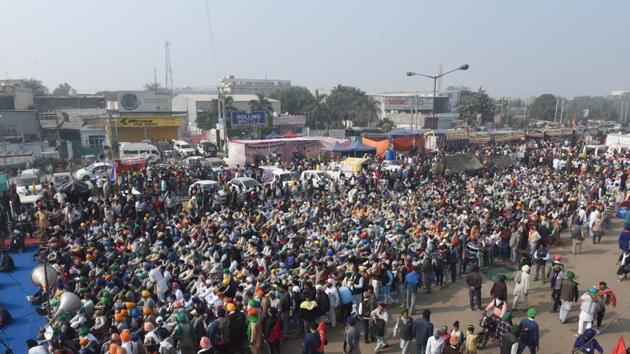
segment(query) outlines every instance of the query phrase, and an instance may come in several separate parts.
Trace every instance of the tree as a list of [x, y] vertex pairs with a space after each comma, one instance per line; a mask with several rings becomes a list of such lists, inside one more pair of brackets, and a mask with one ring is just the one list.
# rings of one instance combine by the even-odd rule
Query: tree
[[[619, 120], [620, 114], [620, 104], [612, 101], [604, 97], [598, 96], [594, 97], [590, 96], [579, 96], [568, 102], [566, 100], [564, 109], [566, 117], [576, 117], [576, 120], [581, 120], [585, 118], [593, 120]], [[584, 113], [588, 113], [587, 117]]]
[[66, 82], [59, 84], [53, 91], [53, 95], [69, 95], [76, 94], [76, 90], [75, 90]]
[[310, 105], [306, 108], [307, 112], [307, 124], [310, 128], [319, 129], [329, 129], [330, 127], [331, 120], [329, 108], [326, 103], [327, 95], [321, 94], [317, 90]]
[[392, 121], [388, 118], [384, 118], [384, 119], [380, 121], [378, 126], [384, 131], [390, 131], [394, 128], [396, 127], [394, 122]]
[[[535, 99], [531, 105], [529, 109], [529, 118], [533, 120], [540, 120], [553, 121], [556, 114], [556, 106], [558, 102], [556, 96], [549, 94], [543, 94]], [[559, 114], [559, 106], [558, 110], [557, 114]]]
[[509, 126], [513, 129], [522, 129], [527, 127], [528, 125], [528, 121], [525, 115], [517, 115], [513, 116], [509, 123]]
[[291, 114], [305, 114], [313, 103], [314, 97], [310, 91], [303, 87], [295, 86], [291, 86], [286, 88], [275, 90], [270, 97], [279, 100], [281, 103], [281, 111]]
[[156, 92], [160, 90], [162, 88], [160, 83], [158, 82], [148, 82], [143, 85], [145, 91], [151, 91]]
[[268, 128], [273, 126], [273, 108], [271, 102], [266, 98], [265, 98], [263, 94], [257, 94], [257, 99], [251, 100], [249, 102], [249, 107], [251, 112], [257, 111], [261, 111], [265, 112], [267, 123]]
[[48, 87], [44, 85], [43, 81], [35, 78], [31, 78], [29, 79], [23, 78], [22, 81], [22, 85], [27, 88], [30, 88], [35, 96], [41, 95], [45, 95], [49, 93], [49, 91]]
[[496, 110], [496, 107], [493, 101], [487, 94], [483, 88], [479, 88], [477, 92], [466, 91], [462, 92], [460, 99], [454, 109], [460, 114], [460, 119], [465, 121], [469, 126], [474, 127], [478, 126], [483, 122], [492, 121]]
[[326, 101], [326, 103], [331, 113], [331, 121], [332, 125], [340, 125], [343, 127], [348, 127], [350, 122], [358, 126], [370, 124], [375, 118], [378, 112], [378, 102], [372, 99], [361, 90], [357, 88], [349, 86], [338, 85], [331, 92]]

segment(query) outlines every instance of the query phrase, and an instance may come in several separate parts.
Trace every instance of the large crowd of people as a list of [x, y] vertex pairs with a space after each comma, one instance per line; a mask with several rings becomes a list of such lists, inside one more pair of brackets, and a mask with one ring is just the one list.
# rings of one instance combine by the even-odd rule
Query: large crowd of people
[[[579, 257], [582, 242], [598, 243], [617, 205], [625, 203], [626, 172], [630, 161], [624, 153], [588, 157], [580, 144], [542, 142], [490, 147], [484, 153], [518, 156], [515, 165], [452, 175], [442, 167], [440, 154], [412, 154], [404, 158], [400, 170], [385, 170], [378, 161], [317, 188], [307, 181], [268, 185], [243, 193], [225, 183], [232, 177], [260, 175], [258, 170], [248, 165], [234, 169], [183, 168], [166, 164], [118, 173], [116, 181], [102, 181], [93, 197], [76, 200], [48, 185], [37, 209], [21, 208], [14, 192], [3, 196], [2, 203], [24, 213], [42, 241], [37, 259], [52, 265], [60, 272], [52, 288], [31, 297], [45, 315], [56, 315], [64, 290], [80, 295], [81, 305], [77, 313], [60, 313], [51, 320], [49, 341], [41, 334], [28, 343], [30, 353], [190, 354], [195, 353], [280, 353], [287, 340], [301, 339], [304, 354], [325, 353], [328, 331], [342, 327], [344, 353], [357, 353], [359, 341], [374, 342], [375, 353], [390, 346], [392, 329], [402, 353], [476, 353], [479, 341], [488, 340], [475, 325], [434, 326], [423, 295], [459, 281], [468, 287], [470, 308], [487, 311], [487, 325], [495, 330], [501, 353], [540, 352], [536, 309], [529, 306], [528, 295], [533, 281], [548, 282], [559, 319], [564, 322], [574, 303], [580, 302], [576, 347], [602, 351], [594, 337], [608, 306], [616, 306], [616, 297], [604, 282], [578, 290], [575, 273], [564, 269], [562, 257], [554, 256], [553, 248], [558, 242], [572, 243], [574, 257]], [[501, 274], [491, 288], [492, 302], [481, 304], [481, 268], [493, 266], [497, 261], [515, 266], [514, 285]], [[620, 237], [619, 280], [630, 272], [630, 228]], [[289, 170], [327, 169], [329, 160], [297, 158], [282, 165]], [[197, 179], [214, 179], [223, 186], [221, 199], [215, 190], [187, 189]], [[522, 320], [511, 323], [516, 310], [524, 310]]]

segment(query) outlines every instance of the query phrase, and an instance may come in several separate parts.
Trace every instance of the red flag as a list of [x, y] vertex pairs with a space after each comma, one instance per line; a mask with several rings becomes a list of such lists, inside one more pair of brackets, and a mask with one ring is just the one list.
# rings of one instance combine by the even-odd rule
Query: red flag
[[612, 353], [613, 354], [626, 354], [626, 347], [625, 343], [624, 338], [623, 336], [620, 336], [616, 346]]

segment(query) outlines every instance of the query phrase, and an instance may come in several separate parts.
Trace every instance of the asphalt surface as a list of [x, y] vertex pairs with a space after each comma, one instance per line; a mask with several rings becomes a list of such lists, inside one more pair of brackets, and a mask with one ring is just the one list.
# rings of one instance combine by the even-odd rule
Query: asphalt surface
[[[630, 344], [630, 280], [618, 282], [616, 263], [620, 253], [617, 243], [618, 237], [623, 228], [623, 219], [612, 219], [612, 225], [605, 232], [601, 244], [593, 245], [591, 240], [584, 240], [581, 255], [571, 255], [571, 247], [568, 230], [563, 230], [561, 236], [563, 245], [551, 247], [551, 255], [560, 254], [566, 270], [574, 270], [579, 285], [580, 297], [591, 286], [604, 280], [617, 296], [617, 307], [607, 306], [601, 333], [596, 337], [606, 353], [612, 352], [620, 336], [625, 334], [626, 344]], [[571, 353], [576, 338], [579, 304], [574, 304], [570, 313], [566, 324], [560, 323], [557, 313], [551, 313], [552, 306], [551, 293], [548, 281], [544, 286], [540, 280], [534, 282], [532, 273], [532, 290], [528, 297], [529, 306], [535, 307], [539, 313], [535, 320], [539, 323], [541, 337], [539, 354], [566, 354]], [[450, 331], [453, 321], [460, 320], [460, 328], [465, 330], [471, 323], [478, 331], [481, 312], [469, 310], [468, 295], [463, 279], [459, 279], [453, 284], [449, 283], [448, 287], [442, 289], [436, 288], [429, 294], [422, 293], [416, 303], [414, 319], [427, 307], [432, 311], [431, 320], [436, 328], [446, 324]], [[341, 335], [343, 326], [337, 325], [337, 328], [328, 328], [328, 343], [325, 347], [325, 353], [343, 353], [343, 341]], [[390, 319], [388, 323], [388, 347], [380, 353], [400, 353], [399, 339], [391, 337], [393, 326], [399, 315], [399, 307], [395, 306], [389, 309]], [[294, 339], [287, 342], [282, 346], [282, 353], [301, 353], [301, 340]], [[482, 290], [482, 306], [487, 305], [491, 300], [489, 292], [493, 282], [485, 275]], [[488, 346], [478, 353], [499, 353], [499, 345], [489, 342]], [[366, 344], [361, 340], [360, 353], [373, 353], [375, 343]], [[514, 311], [513, 323], [518, 323], [525, 315], [525, 311]], [[508, 281], [508, 302], [511, 310], [513, 282]], [[411, 344], [415, 349], [415, 341]]]

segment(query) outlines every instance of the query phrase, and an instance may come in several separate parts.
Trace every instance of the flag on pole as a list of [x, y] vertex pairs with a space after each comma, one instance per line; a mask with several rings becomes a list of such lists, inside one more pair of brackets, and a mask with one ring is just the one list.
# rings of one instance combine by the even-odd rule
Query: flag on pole
[[623, 335], [621, 336], [620, 336], [616, 346], [612, 353], [613, 354], [626, 354], [626, 347]]
[[110, 181], [115, 183], [115, 182], [117, 179], [116, 173], [117, 161], [114, 161], [110, 175]]

